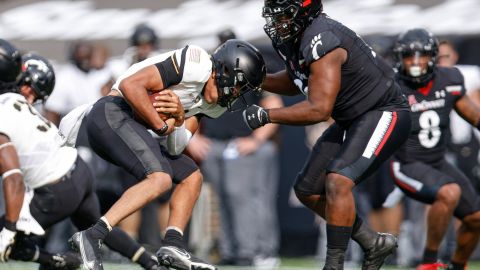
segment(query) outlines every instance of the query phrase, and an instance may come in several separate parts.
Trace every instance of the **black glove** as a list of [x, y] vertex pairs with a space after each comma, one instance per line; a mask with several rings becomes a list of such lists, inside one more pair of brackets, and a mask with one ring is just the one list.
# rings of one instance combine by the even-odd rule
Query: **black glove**
[[248, 127], [252, 130], [256, 129], [268, 123], [271, 123], [269, 116], [268, 110], [256, 105], [252, 105], [248, 107], [243, 111], [243, 118]]

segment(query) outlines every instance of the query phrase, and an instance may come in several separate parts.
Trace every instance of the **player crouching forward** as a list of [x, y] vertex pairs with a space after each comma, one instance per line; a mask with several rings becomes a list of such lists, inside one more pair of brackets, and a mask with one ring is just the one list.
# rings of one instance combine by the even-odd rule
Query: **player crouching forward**
[[[200, 269], [215, 269], [214, 266], [193, 256], [187, 251], [183, 238], [183, 233], [201, 189], [202, 176], [194, 162], [182, 153], [192, 134], [197, 130], [200, 117], [204, 116], [216, 118], [229, 109], [238, 97], [251, 90], [257, 90], [263, 81], [266, 73], [264, 61], [258, 50], [248, 43], [240, 40], [229, 40], [218, 48], [211, 57], [204, 49], [192, 45], [149, 58], [130, 67], [115, 83], [109, 95], [99, 100], [89, 109], [79, 109], [76, 115], [67, 116], [73, 123], [64, 123], [68, 126], [79, 127], [78, 123], [86, 113], [85, 122], [89, 141], [94, 151], [106, 160], [125, 169], [138, 179], [138, 183], [127, 190], [122, 196], [94, 226], [87, 230], [75, 234], [72, 238], [72, 243], [81, 252], [84, 265], [92, 269], [102, 269], [99, 245], [109, 233], [112, 227], [122, 220], [171, 188], [172, 182], [177, 184], [171, 199], [171, 212], [163, 245], [157, 253], [160, 263], [166, 266], [181, 270]], [[160, 146], [147, 129], [167, 138], [164, 147]], [[148, 92], [160, 92], [153, 106], [148, 96]], [[171, 118], [163, 121], [157, 112], [169, 113]], [[70, 132], [66, 132], [68, 139], [74, 138]], [[146, 124], [139, 123], [138, 118]]]

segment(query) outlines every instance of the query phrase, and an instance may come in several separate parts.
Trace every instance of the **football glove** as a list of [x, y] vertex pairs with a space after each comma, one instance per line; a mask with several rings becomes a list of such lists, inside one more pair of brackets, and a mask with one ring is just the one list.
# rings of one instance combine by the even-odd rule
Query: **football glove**
[[243, 111], [243, 117], [244, 121], [251, 130], [253, 130], [265, 125], [266, 124], [271, 122], [270, 120], [268, 111], [261, 107], [256, 105], [252, 105], [248, 107]]
[[16, 232], [5, 228], [3, 228], [0, 232], [0, 262], [5, 262], [8, 260], [11, 249], [12, 244], [13, 245]]

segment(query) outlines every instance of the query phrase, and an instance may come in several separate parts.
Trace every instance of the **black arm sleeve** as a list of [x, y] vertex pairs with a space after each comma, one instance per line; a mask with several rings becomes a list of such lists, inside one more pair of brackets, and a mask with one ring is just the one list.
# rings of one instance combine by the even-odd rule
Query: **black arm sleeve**
[[169, 86], [178, 84], [181, 82], [183, 75], [183, 71], [185, 63], [185, 57], [188, 46], [182, 50], [181, 61], [180, 66], [176, 60], [175, 53], [168, 58], [161, 62], [155, 64], [160, 73], [164, 87], [165, 88], [169, 87]]

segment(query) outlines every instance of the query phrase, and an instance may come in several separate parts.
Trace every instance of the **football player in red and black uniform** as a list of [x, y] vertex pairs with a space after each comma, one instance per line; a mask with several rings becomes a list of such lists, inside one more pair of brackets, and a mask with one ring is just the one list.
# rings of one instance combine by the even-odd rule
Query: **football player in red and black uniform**
[[480, 235], [480, 199], [468, 178], [458, 169], [447, 162], [445, 156], [447, 145], [447, 136], [450, 120], [449, 115], [453, 109], [473, 126], [480, 127], [480, 111], [465, 94], [464, 80], [462, 75], [458, 69], [453, 67], [440, 67], [436, 65], [436, 57], [438, 53], [438, 42], [434, 35], [424, 29], [412, 29], [399, 36], [394, 49], [397, 70], [397, 80], [408, 99], [410, 105], [412, 118], [412, 131], [407, 141], [395, 154], [395, 161], [390, 164], [397, 186], [401, 188], [405, 194], [414, 199], [431, 205], [427, 215], [427, 239], [422, 264], [416, 269], [436, 269], [445, 265], [437, 263], [437, 252], [453, 215], [462, 221], [458, 233], [456, 250], [451, 260], [450, 269], [464, 269], [466, 263], [476, 246]]
[[407, 139], [411, 123], [408, 105], [398, 86], [394, 81], [393, 69], [380, 57], [353, 31], [322, 13], [322, 4], [320, 0], [265, 0], [263, 15], [267, 22], [264, 28], [274, 47], [285, 62], [286, 69], [278, 73], [268, 74], [262, 88], [268, 91], [285, 95], [293, 95], [304, 94], [308, 99], [292, 106], [276, 109], [266, 109], [256, 106], [251, 106], [244, 111], [244, 119], [252, 129], [271, 123], [298, 125], [308, 125], [328, 120], [331, 116], [336, 121], [317, 142], [302, 171], [298, 174], [295, 189], [298, 198], [308, 207], [327, 220], [327, 257], [324, 269], [343, 269], [344, 257], [350, 237], [357, 241], [362, 247], [365, 253], [362, 269], [379, 269], [387, 256], [395, 250], [396, 240], [393, 235], [376, 233], [369, 229], [356, 214], [352, 189], [373, 172]]

